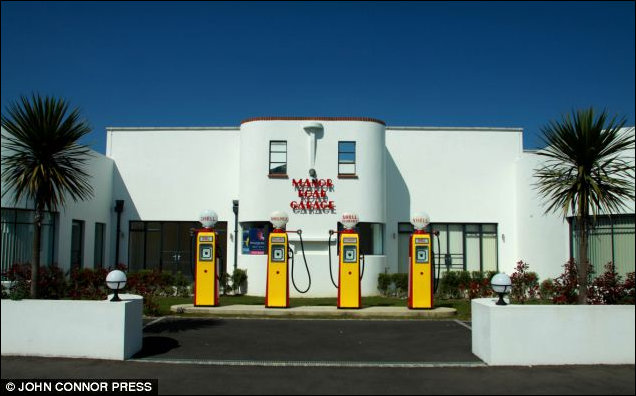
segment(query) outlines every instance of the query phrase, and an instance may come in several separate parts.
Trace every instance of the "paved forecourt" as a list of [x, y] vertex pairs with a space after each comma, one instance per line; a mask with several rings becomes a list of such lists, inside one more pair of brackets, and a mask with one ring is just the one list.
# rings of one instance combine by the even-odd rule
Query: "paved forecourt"
[[406, 307], [382, 306], [367, 307], [358, 309], [339, 309], [334, 306], [304, 306], [288, 308], [267, 308], [263, 306], [255, 305], [233, 305], [213, 307], [196, 307], [192, 304], [171, 305], [171, 311], [177, 313], [205, 314], [212, 316], [243, 316], [266, 317], [283, 317], [287, 316], [296, 317], [335, 317], [378, 318], [419, 318], [442, 319], [453, 318], [457, 313], [456, 309], [447, 307], [439, 307], [432, 309], [423, 309], [413, 310]]

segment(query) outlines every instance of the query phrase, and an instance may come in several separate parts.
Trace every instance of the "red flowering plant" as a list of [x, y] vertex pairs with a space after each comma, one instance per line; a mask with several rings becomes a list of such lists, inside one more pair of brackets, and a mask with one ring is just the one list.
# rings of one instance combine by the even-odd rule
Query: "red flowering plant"
[[630, 289], [631, 286], [631, 302], [633, 305], [634, 281], [634, 276], [632, 272], [630, 281], [630, 274], [627, 274], [627, 279], [623, 284], [622, 277], [615, 271], [613, 263], [610, 262], [605, 265], [605, 269], [604, 273], [594, 279], [590, 284], [588, 291], [588, 303], [593, 304], [610, 304], [629, 303]]
[[[578, 288], [579, 284], [578, 275], [578, 269], [576, 263], [573, 259], [571, 259], [564, 264], [564, 272], [554, 280], [554, 284], [552, 301], [556, 304], [573, 304], [577, 303], [578, 297]], [[588, 274], [591, 272], [588, 268]]]
[[101, 268], [92, 269], [86, 268], [73, 268], [70, 272], [70, 287], [67, 295], [73, 299], [82, 299], [101, 300], [106, 299], [108, 292], [105, 281], [108, 271], [107, 269]]
[[[56, 264], [51, 266], [40, 266], [38, 269], [38, 276], [37, 280], [38, 288], [38, 298], [45, 299], [59, 299], [65, 297], [67, 285], [66, 280], [62, 271]], [[31, 265], [28, 263], [16, 263], [2, 273], [2, 279], [12, 282], [7, 294], [3, 293], [3, 298], [6, 297], [13, 299], [18, 299], [29, 298], [30, 294], [31, 270]]]
[[515, 271], [510, 278], [512, 283], [511, 298], [518, 303], [524, 304], [527, 300], [531, 299], [532, 300], [537, 298], [539, 290], [538, 275], [534, 272], [528, 272], [529, 264], [519, 261], [515, 267]]

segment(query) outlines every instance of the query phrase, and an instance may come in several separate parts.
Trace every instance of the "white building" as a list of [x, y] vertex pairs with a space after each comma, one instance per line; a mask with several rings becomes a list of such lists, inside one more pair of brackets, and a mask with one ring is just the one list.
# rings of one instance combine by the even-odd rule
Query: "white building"
[[[270, 212], [281, 209], [289, 214], [288, 230], [303, 229], [304, 251], [313, 278], [309, 296], [336, 296], [336, 291], [329, 278], [328, 231], [337, 229], [339, 216], [345, 212], [357, 212], [366, 266], [362, 283], [362, 295], [377, 294], [378, 273], [407, 271], [410, 213], [423, 210], [430, 215], [435, 229], [440, 231], [438, 259], [455, 270], [512, 272], [517, 261], [523, 260], [543, 279], [559, 275], [572, 250], [570, 223], [556, 215], [545, 215], [542, 201], [533, 188], [533, 171], [544, 159], [523, 149], [521, 128], [468, 128], [392, 127], [379, 120], [367, 118], [315, 117], [247, 118], [239, 127], [137, 128], [108, 127], [106, 157], [96, 154], [90, 165], [96, 191], [94, 200], [70, 206], [53, 216], [43, 259], [67, 269], [73, 264], [86, 267], [114, 265], [119, 244], [119, 261], [131, 269], [158, 268], [191, 274], [191, 228], [198, 227], [196, 220], [203, 209], [212, 209], [218, 213], [222, 254], [229, 272], [238, 267], [247, 270], [249, 295], [265, 295], [266, 262], [264, 243], [258, 238], [267, 233]], [[598, 269], [612, 259], [620, 273], [634, 271], [634, 200], [623, 213], [607, 218], [601, 217], [593, 238], [592, 256]], [[8, 195], [2, 199], [2, 269], [16, 261], [27, 260], [30, 255], [28, 225], [20, 225], [19, 218], [28, 223], [29, 211], [16, 210]], [[296, 256], [295, 281], [301, 289], [308, 284], [297, 234], [289, 234]], [[117, 235], [116, 201], [122, 201], [121, 230]], [[316, 179], [321, 188], [306, 188], [304, 183]], [[332, 251], [333, 269], [336, 274], [337, 256]], [[301, 209], [304, 205], [321, 209]]]

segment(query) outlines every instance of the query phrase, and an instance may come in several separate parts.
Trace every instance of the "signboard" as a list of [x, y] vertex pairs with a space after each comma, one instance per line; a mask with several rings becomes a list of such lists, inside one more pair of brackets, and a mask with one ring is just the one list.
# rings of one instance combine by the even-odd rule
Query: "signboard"
[[266, 228], [257, 228], [255, 227], [248, 230], [243, 230], [242, 254], [260, 255], [264, 255], [266, 252]]

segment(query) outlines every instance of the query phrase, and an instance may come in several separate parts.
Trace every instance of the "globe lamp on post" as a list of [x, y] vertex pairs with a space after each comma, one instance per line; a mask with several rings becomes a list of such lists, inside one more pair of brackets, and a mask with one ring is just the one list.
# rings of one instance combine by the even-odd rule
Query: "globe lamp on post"
[[127, 280], [126, 276], [124, 272], [120, 270], [114, 270], [109, 272], [106, 278], [106, 283], [108, 288], [114, 291], [114, 296], [110, 301], [114, 302], [121, 301], [118, 295], [118, 291], [124, 288]]
[[503, 298], [505, 294], [509, 293], [511, 289], [511, 279], [507, 274], [503, 273], [495, 274], [491, 280], [491, 286], [494, 292], [499, 295], [499, 299], [495, 305], [507, 305]]

